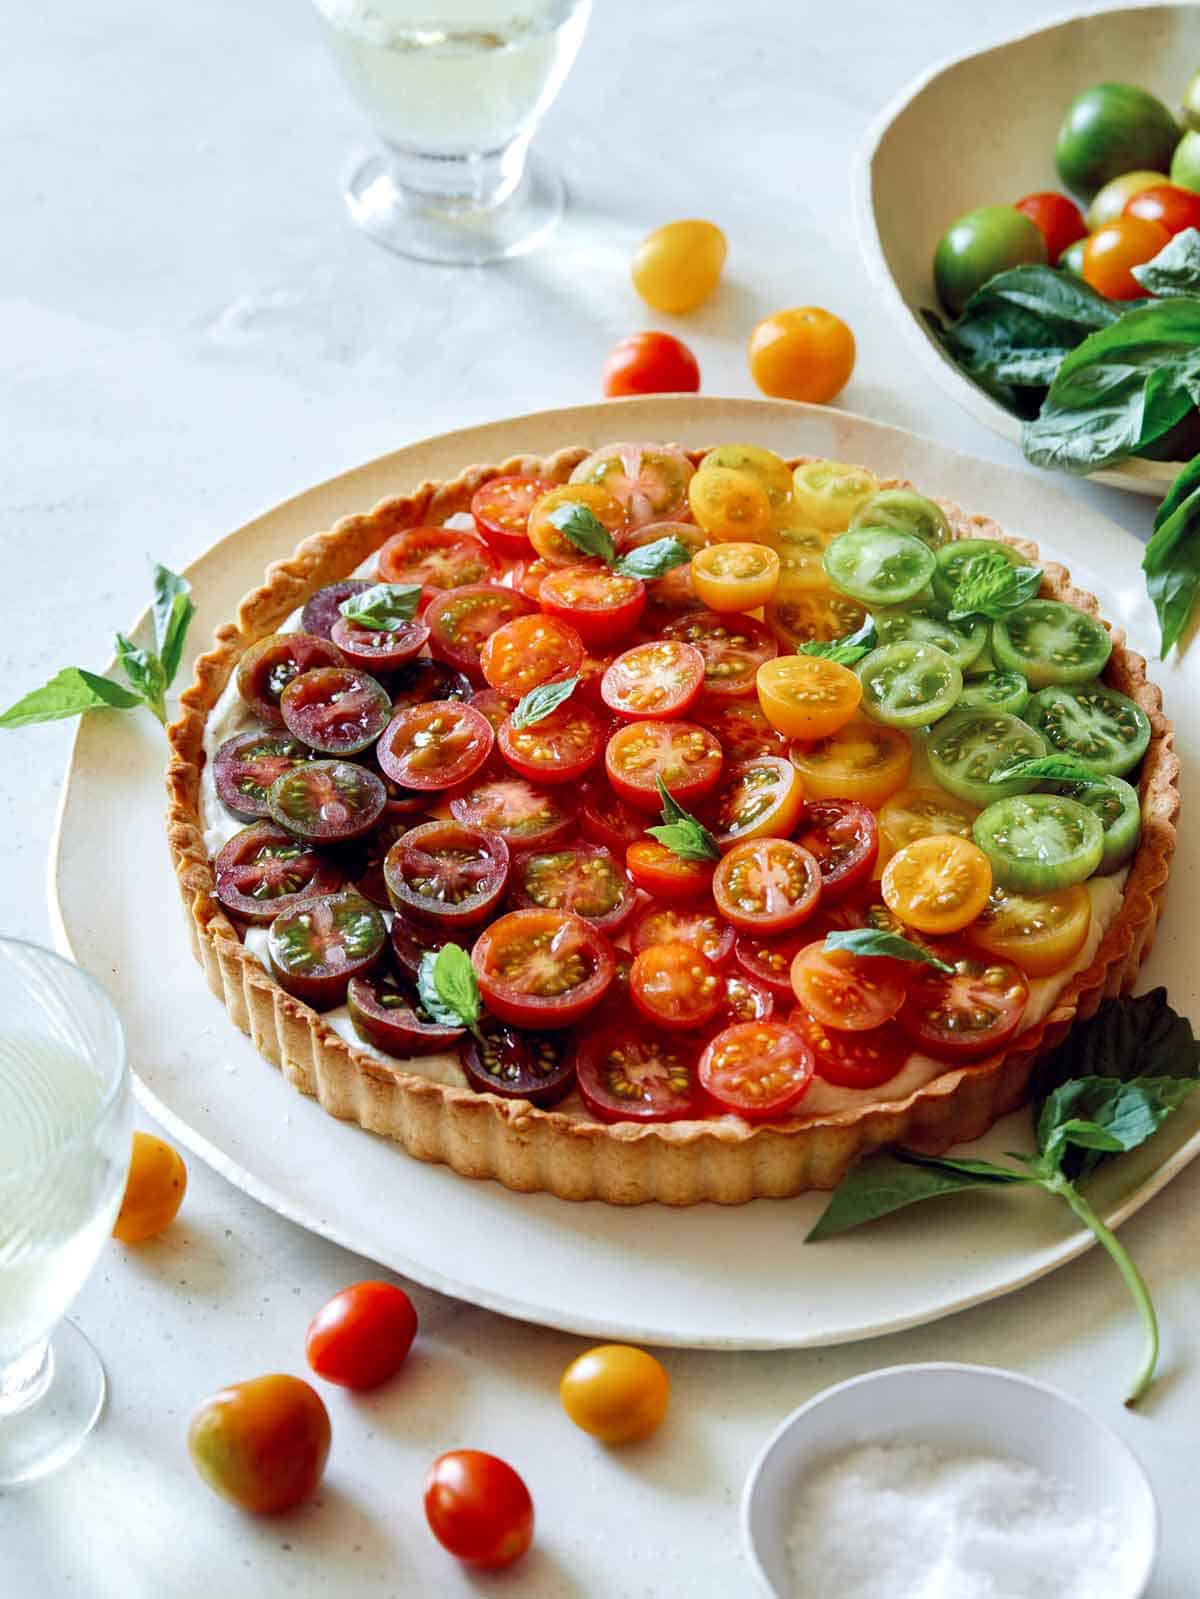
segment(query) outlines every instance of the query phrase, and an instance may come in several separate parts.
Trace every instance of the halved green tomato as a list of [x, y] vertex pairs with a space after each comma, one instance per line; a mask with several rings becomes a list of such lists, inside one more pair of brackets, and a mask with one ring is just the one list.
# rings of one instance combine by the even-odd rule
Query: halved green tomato
[[273, 975], [285, 991], [317, 1009], [327, 1009], [344, 1002], [350, 978], [369, 975], [382, 963], [387, 937], [387, 926], [379, 909], [351, 890], [311, 898], [275, 918], [268, 935], [268, 957]]
[[1039, 730], [1052, 752], [1074, 757], [1086, 763], [1100, 775], [1121, 776], [1133, 769], [1144, 755], [1151, 735], [1150, 723], [1144, 712], [1129, 698], [1101, 683], [1096, 682], [1075, 686], [1062, 684], [1048, 687], [1031, 696], [1024, 715], [1029, 724]]
[[1098, 677], [1108, 660], [1113, 643], [1105, 627], [1074, 606], [1055, 601], [1034, 599], [1022, 605], [992, 625], [992, 651], [999, 666], [1022, 674], [1034, 690], [1058, 683], [1080, 683]]
[[928, 546], [910, 534], [885, 529], [861, 528], [843, 534], [831, 542], [824, 553], [823, 564], [828, 579], [839, 589], [866, 606], [902, 604], [920, 594], [932, 579], [936, 560]]
[[1000, 554], [1012, 564], [1020, 564], [1021, 557], [1013, 547], [999, 541], [984, 539], [960, 539], [940, 548], [936, 555], [936, 566], [932, 580], [933, 590], [938, 600], [949, 608], [968, 561], [979, 555], [995, 552]]
[[947, 516], [936, 503], [915, 492], [901, 489], [884, 489], [873, 495], [856, 510], [850, 524], [851, 531], [863, 528], [899, 531], [917, 538], [934, 550], [951, 541], [953, 535]]
[[973, 667], [983, 652], [988, 638], [987, 624], [981, 620], [951, 624], [929, 608], [908, 606], [894, 610], [884, 608], [871, 611], [879, 644], [886, 645], [908, 641], [933, 645], [947, 654], [963, 672]]
[[1035, 894], [1065, 888], [1084, 881], [1095, 872], [1103, 857], [1104, 829], [1097, 815], [1080, 803], [1060, 795], [1033, 793], [1004, 798], [987, 807], [973, 824], [973, 838], [991, 862], [995, 879], [1001, 886]]
[[1101, 862], [1096, 870], [1098, 875], [1114, 872], [1124, 865], [1135, 852], [1140, 839], [1141, 823], [1140, 802], [1137, 790], [1121, 778], [1107, 775], [1103, 786], [1068, 783], [1055, 783], [1051, 790], [1075, 800], [1094, 812], [1100, 819], [1104, 832], [1104, 847]]
[[904, 727], [926, 726], [940, 719], [954, 707], [962, 690], [962, 673], [951, 657], [935, 645], [908, 641], [891, 644], [875, 649], [858, 665], [858, 674], [863, 687], [862, 711], [885, 725]]
[[1020, 717], [1030, 698], [1030, 689], [1026, 680], [1018, 671], [998, 670], [970, 678], [965, 682], [959, 702], [960, 707], [996, 711]]
[[953, 795], [981, 808], [1007, 796], [1018, 794], [1030, 786], [1028, 779], [1017, 778], [998, 783], [990, 781], [993, 773], [1016, 762], [1046, 754], [1046, 743], [1040, 734], [1015, 716], [986, 710], [956, 709], [932, 731], [927, 753], [936, 781]]

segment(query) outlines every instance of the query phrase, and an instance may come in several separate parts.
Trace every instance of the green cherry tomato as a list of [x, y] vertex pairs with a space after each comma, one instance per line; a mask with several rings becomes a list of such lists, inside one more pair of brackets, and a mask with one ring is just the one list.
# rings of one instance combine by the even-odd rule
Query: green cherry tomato
[[865, 528], [882, 528], [911, 534], [935, 550], [953, 539], [952, 531], [946, 515], [936, 503], [915, 492], [899, 489], [885, 489], [874, 494], [855, 511], [850, 523], [850, 530]]
[[1048, 785], [1052, 791], [1072, 799], [1094, 812], [1100, 820], [1104, 831], [1103, 854], [1096, 874], [1111, 873], [1124, 866], [1134, 853], [1140, 840], [1141, 825], [1139, 796], [1136, 790], [1120, 777], [1107, 776], [1104, 786], [1067, 783]]
[[996, 670], [968, 679], [958, 702], [961, 707], [997, 711], [1020, 717], [1030, 697], [1030, 690], [1026, 679], [1017, 672], [1009, 670]]
[[1175, 150], [1170, 169], [1170, 181], [1178, 186], [1200, 192], [1200, 134], [1191, 129], [1183, 136]]
[[1122, 776], [1136, 766], [1147, 749], [1151, 731], [1147, 716], [1132, 700], [1099, 682], [1076, 685], [1061, 684], [1042, 689], [1031, 697], [1024, 714], [1028, 723], [1042, 734], [1050, 752], [1080, 759], [1100, 775]]
[[968, 562], [975, 556], [997, 552], [1014, 565], [1021, 564], [1021, 557], [1013, 547], [1000, 541], [984, 539], [959, 539], [937, 551], [932, 585], [935, 598], [949, 609], [959, 581]]
[[985, 648], [988, 637], [988, 624], [981, 619], [950, 624], [932, 608], [921, 606], [907, 606], [896, 609], [882, 608], [872, 610], [879, 645], [907, 642], [933, 645], [950, 657], [962, 672], [972, 669]]
[[1092, 86], [1077, 96], [1069, 107], [1057, 137], [1056, 162], [1059, 175], [1067, 188], [1088, 198], [1111, 179], [1135, 169], [1165, 170], [1181, 134], [1173, 115], [1161, 101], [1140, 86], [1109, 81]]
[[950, 656], [933, 644], [906, 641], [886, 645], [873, 651], [859, 663], [858, 673], [863, 686], [861, 709], [875, 720], [886, 725], [904, 728], [926, 726], [938, 720], [953, 708], [961, 693], [963, 682], [961, 671]]
[[887, 529], [862, 528], [839, 535], [832, 540], [823, 556], [825, 573], [836, 588], [865, 605], [896, 605], [913, 598], [926, 588], [934, 572], [934, 555], [927, 545], [910, 534]]
[[274, 1514], [293, 1508], [313, 1492], [323, 1473], [331, 1442], [330, 1420], [324, 1402], [309, 1384], [287, 1374], [272, 1374], [228, 1386], [204, 1401], [193, 1415], [188, 1434], [188, 1448], [197, 1471], [212, 1490], [240, 1508], [255, 1514]]
[[1112, 638], [1101, 624], [1073, 606], [1056, 601], [1034, 599], [992, 623], [992, 650], [998, 666], [1023, 675], [1034, 690], [1060, 683], [1081, 683], [1099, 676], [1110, 657]]
[[[1163, 172], [1137, 170], [1125, 172], [1109, 181], [1096, 193], [1086, 213], [1087, 225], [1090, 233], [1121, 216], [1128, 201], [1136, 194], [1169, 181]], [[1080, 259], [1082, 264], [1082, 248], [1087, 242], [1086, 238], [1078, 242], [1081, 247]]]
[[1065, 888], [1086, 880], [1102, 864], [1105, 831], [1096, 813], [1078, 802], [1060, 794], [1032, 793], [1004, 798], [987, 807], [973, 823], [973, 839], [991, 862], [994, 881], [1004, 887], [1035, 894]]
[[1013, 715], [988, 710], [956, 709], [933, 730], [926, 750], [936, 781], [953, 795], [981, 808], [1000, 798], [1021, 793], [1031, 786], [1028, 779], [1015, 778], [999, 783], [990, 782], [992, 773], [1015, 762], [1044, 755], [1048, 750], [1041, 734]]
[[1182, 118], [1187, 130], [1200, 129], [1200, 70], [1192, 74], [1185, 87], [1181, 103]]
[[947, 311], [956, 318], [976, 290], [997, 273], [1019, 265], [1047, 263], [1047, 253], [1044, 237], [1034, 222], [1011, 205], [986, 205], [959, 217], [944, 233], [936, 249], [934, 260], [934, 279], [938, 297]]

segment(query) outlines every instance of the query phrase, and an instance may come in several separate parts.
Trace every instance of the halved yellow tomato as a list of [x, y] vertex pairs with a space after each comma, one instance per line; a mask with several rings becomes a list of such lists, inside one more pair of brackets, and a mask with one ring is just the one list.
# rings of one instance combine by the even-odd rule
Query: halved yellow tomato
[[928, 934], [940, 935], [958, 932], [974, 921], [986, 904], [992, 887], [991, 863], [981, 849], [970, 840], [955, 834], [933, 834], [917, 839], [898, 851], [885, 867], [880, 884], [884, 902], [906, 926]]
[[861, 467], [828, 460], [817, 460], [798, 465], [793, 474], [793, 497], [796, 510], [804, 522], [831, 531], [845, 531], [858, 508], [879, 489], [879, 483], [873, 474]]
[[790, 578], [785, 582], [782, 569], [785, 558], [781, 553], [781, 580], [774, 597], [765, 608], [764, 619], [782, 647], [795, 651], [801, 644], [816, 640], [828, 641], [856, 631], [863, 625], [867, 612], [859, 603], [833, 590], [821, 570], [822, 583], [809, 585]]
[[689, 505], [697, 523], [715, 540], [755, 540], [770, 528], [773, 519], [769, 495], [760, 481], [748, 472], [722, 466], [702, 467], [692, 478], [688, 488]]
[[764, 605], [773, 595], [779, 579], [780, 559], [773, 549], [753, 542], [730, 541], [707, 546], [692, 557], [691, 578], [696, 595], [711, 610], [721, 612], [747, 612]]
[[855, 717], [831, 735], [816, 741], [794, 741], [789, 748], [790, 760], [802, 777], [806, 796], [812, 799], [855, 799], [875, 809], [910, 781], [912, 763], [912, 745], [903, 731]]
[[759, 701], [767, 721], [786, 736], [808, 740], [822, 739], [842, 728], [854, 715], [862, 695], [862, 684], [856, 674], [847, 667], [827, 658], [799, 654], [779, 657], [763, 663], [758, 669], [756, 680]]
[[996, 886], [966, 936], [971, 944], [989, 954], [1011, 961], [1030, 977], [1043, 977], [1062, 970], [1075, 960], [1086, 943], [1091, 923], [1091, 898], [1083, 883], [1042, 895], [1026, 895]]
[[580, 550], [559, 527], [557, 518], [568, 516], [571, 508], [577, 506], [592, 514], [619, 543], [628, 528], [626, 508], [602, 485], [595, 483], [567, 483], [553, 489], [536, 502], [530, 513], [527, 525], [528, 538], [537, 554], [552, 566], [576, 565], [582, 559]]
[[823, 529], [793, 523], [774, 530], [767, 536], [780, 557], [779, 594], [783, 596], [794, 591], [822, 590], [832, 592], [823, 564], [824, 550], [837, 534]]
[[773, 519], [777, 525], [790, 507], [793, 493], [792, 472], [783, 459], [773, 452], [760, 446], [741, 444], [723, 444], [712, 450], [703, 458], [699, 470], [706, 471], [721, 468], [743, 473], [755, 479], [766, 492], [771, 506]]
[[977, 808], [937, 787], [911, 787], [898, 792], [886, 801], [879, 813], [880, 844], [889, 856], [918, 839], [935, 834], [954, 834], [971, 838], [972, 824], [979, 812]]

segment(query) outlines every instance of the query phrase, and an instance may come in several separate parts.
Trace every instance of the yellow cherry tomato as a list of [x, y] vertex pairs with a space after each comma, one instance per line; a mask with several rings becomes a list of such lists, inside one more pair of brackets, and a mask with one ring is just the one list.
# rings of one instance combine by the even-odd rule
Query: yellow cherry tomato
[[793, 473], [793, 493], [796, 510], [806, 523], [831, 532], [846, 531], [855, 512], [879, 489], [878, 481], [872, 473], [860, 467], [830, 460], [819, 460], [800, 464]]
[[821, 568], [821, 584], [796, 583], [793, 577], [784, 578], [784, 557], [781, 553], [781, 575], [776, 594], [765, 610], [765, 621], [781, 645], [794, 651], [803, 643], [832, 640], [856, 632], [866, 620], [866, 610], [857, 602], [833, 589]]
[[862, 684], [856, 674], [847, 667], [826, 658], [799, 654], [775, 658], [762, 664], [757, 671], [757, 692], [764, 715], [773, 726], [788, 737], [810, 740], [822, 739], [842, 728], [854, 715], [862, 695]]
[[733, 541], [756, 540], [771, 527], [772, 516], [769, 496], [760, 482], [748, 473], [722, 467], [696, 471], [688, 486], [689, 504], [696, 521], [712, 538]]
[[948, 934], [962, 930], [977, 917], [985, 905], [992, 888], [992, 871], [987, 856], [970, 840], [955, 834], [933, 834], [917, 839], [896, 852], [882, 873], [881, 890], [884, 902], [906, 926], [928, 934]]
[[632, 277], [634, 288], [644, 301], [658, 311], [670, 314], [683, 314], [695, 309], [709, 297], [716, 287], [726, 258], [727, 246], [725, 235], [715, 224], [702, 220], [682, 220], [666, 224], [654, 230], [641, 243], [633, 258]]
[[1075, 960], [1087, 941], [1091, 923], [1091, 898], [1083, 883], [1042, 895], [1026, 895], [995, 886], [986, 904], [966, 933], [969, 943], [990, 955], [1012, 961], [1030, 977], [1042, 977], [1058, 972]]
[[567, 538], [552, 518], [573, 506], [580, 506], [591, 512], [614, 537], [622, 536], [627, 528], [628, 520], [625, 508], [616, 497], [601, 485], [592, 483], [563, 484], [550, 491], [534, 504], [528, 519], [527, 533], [534, 550], [547, 563], [554, 566], [575, 565], [585, 558], [579, 548]]
[[831, 589], [823, 565], [823, 555], [827, 546], [837, 534], [822, 529], [797, 525], [790, 525], [773, 530], [770, 542], [780, 556], [780, 592], [804, 589]]
[[766, 491], [771, 505], [773, 522], [778, 522], [786, 516], [790, 509], [793, 495], [792, 472], [785, 461], [775, 453], [760, 446], [743, 444], [724, 444], [708, 452], [702, 460], [699, 471], [724, 468], [745, 473], [756, 479]]
[[569, 1418], [582, 1430], [605, 1443], [619, 1444], [645, 1439], [659, 1427], [668, 1409], [670, 1390], [668, 1374], [660, 1362], [644, 1350], [626, 1345], [602, 1345], [587, 1351], [568, 1366], [560, 1382], [560, 1400]]
[[113, 1230], [114, 1236], [124, 1243], [137, 1243], [156, 1236], [164, 1230], [177, 1214], [186, 1192], [187, 1172], [183, 1159], [169, 1143], [150, 1133], [135, 1130], [132, 1140], [131, 1160], [123, 1199]]
[[748, 354], [751, 376], [758, 387], [769, 396], [813, 403], [825, 403], [835, 398], [849, 380], [856, 361], [855, 337], [846, 323], [832, 313], [819, 307], [801, 307], [778, 311], [757, 324], [751, 335]]
[[1089, 234], [1121, 215], [1128, 200], [1145, 189], [1171, 183], [1168, 176], [1147, 170], [1135, 170], [1111, 179], [1093, 197], [1085, 218]]
[[733, 541], [708, 546], [694, 554], [691, 564], [691, 578], [695, 593], [708, 609], [720, 612], [747, 612], [764, 605], [774, 594], [779, 579], [780, 559], [773, 549], [756, 543]]
[[973, 821], [979, 813], [977, 808], [939, 788], [933, 787], [913, 787], [904, 789], [887, 800], [880, 810], [878, 819], [882, 852], [890, 855], [918, 839], [937, 834], [954, 834], [971, 838]]
[[814, 741], [794, 741], [789, 748], [790, 760], [802, 778], [805, 795], [811, 799], [845, 798], [857, 800], [874, 809], [909, 782], [912, 766], [912, 746], [906, 733], [856, 716], [830, 736]]

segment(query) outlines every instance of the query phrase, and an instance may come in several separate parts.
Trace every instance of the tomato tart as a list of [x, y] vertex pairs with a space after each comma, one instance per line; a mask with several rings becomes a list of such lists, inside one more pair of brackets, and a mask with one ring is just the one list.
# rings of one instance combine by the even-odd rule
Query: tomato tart
[[694, 453], [672, 445], [621, 444], [475, 466], [315, 533], [267, 572], [200, 658], [169, 737], [168, 838], [196, 957], [232, 1020], [297, 1089], [417, 1157], [520, 1190], [614, 1203], [731, 1204], [834, 1186], [857, 1157], [891, 1143], [939, 1154], [1023, 1103], [1037, 1056], [1135, 979], [1163, 906], [1180, 800], [1172, 732], [1142, 660], [1066, 572], [988, 520], [860, 467], [729, 444]]

